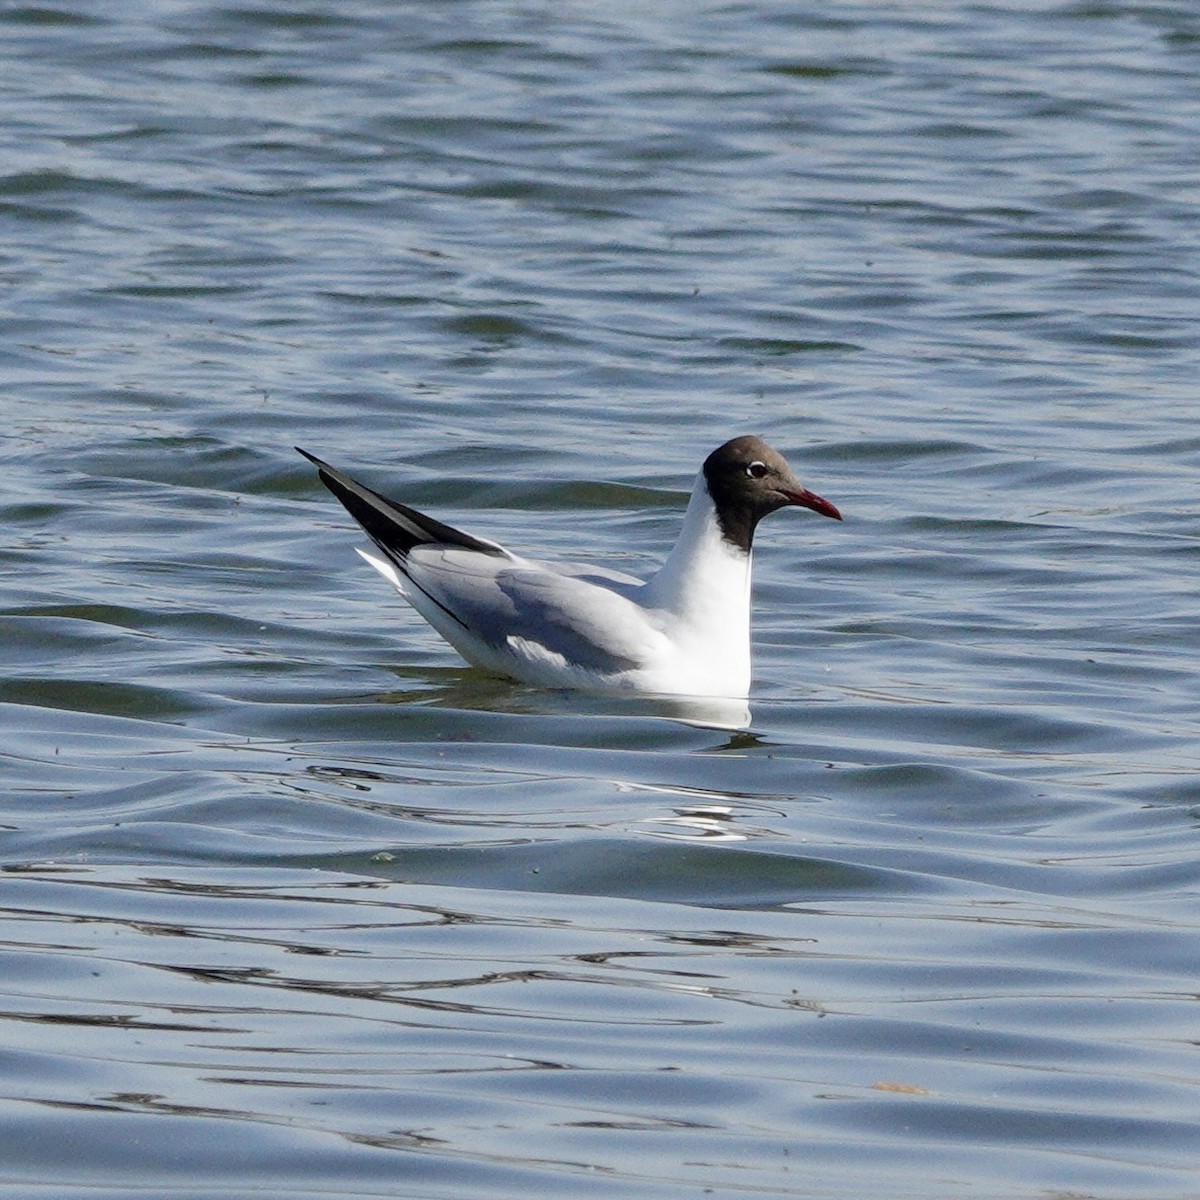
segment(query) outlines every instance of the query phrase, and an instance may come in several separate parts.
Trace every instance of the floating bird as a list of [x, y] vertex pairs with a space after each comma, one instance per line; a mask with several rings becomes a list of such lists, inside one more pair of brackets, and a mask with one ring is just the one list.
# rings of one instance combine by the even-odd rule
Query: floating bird
[[739, 436], [710, 453], [695, 481], [677, 542], [661, 568], [645, 582], [599, 566], [540, 562], [517, 554], [492, 541], [461, 531], [374, 491], [304, 450], [297, 450], [318, 467], [319, 477], [372, 539], [380, 554], [357, 551], [469, 662], [488, 671], [540, 686], [628, 694], [746, 699], [751, 681], [750, 604], [752, 541], [759, 520], [778, 509], [797, 505], [840, 521], [837, 508], [799, 483], [782, 455], [757, 436]]

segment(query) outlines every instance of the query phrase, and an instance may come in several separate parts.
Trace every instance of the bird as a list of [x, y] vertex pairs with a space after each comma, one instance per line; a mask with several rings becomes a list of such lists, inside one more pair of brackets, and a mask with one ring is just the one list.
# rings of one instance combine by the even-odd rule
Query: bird
[[370, 538], [379, 553], [357, 550], [467, 662], [488, 672], [544, 688], [613, 694], [746, 700], [751, 684], [750, 614], [752, 545], [759, 520], [779, 509], [793, 505], [841, 521], [839, 509], [801, 484], [782, 455], [756, 435], [733, 437], [707, 456], [695, 480], [676, 544], [659, 570], [644, 581], [597, 565], [535, 561], [487, 539], [454, 528], [370, 488], [298, 446], [296, 450], [317, 467], [318, 476]]

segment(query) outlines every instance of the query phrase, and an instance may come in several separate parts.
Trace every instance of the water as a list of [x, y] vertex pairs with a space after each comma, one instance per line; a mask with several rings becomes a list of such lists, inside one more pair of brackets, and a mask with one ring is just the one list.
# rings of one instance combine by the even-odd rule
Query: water
[[[1197, 155], [1200, 19], [1190, 3], [724, 5], [276, 4], [10, 5], [0, 17], [2, 492], [2, 1002], [0, 1182], [13, 1197], [503, 1197], [1183, 1197], [1197, 1194], [1197, 566]], [[464, 527], [528, 550], [647, 572], [670, 546], [696, 465], [720, 440], [762, 432], [848, 517], [844, 525], [783, 512], [758, 537], [752, 728], [736, 733], [685, 723], [655, 704], [543, 693], [467, 670], [355, 558], [349, 522], [290, 447], [297, 443]]]

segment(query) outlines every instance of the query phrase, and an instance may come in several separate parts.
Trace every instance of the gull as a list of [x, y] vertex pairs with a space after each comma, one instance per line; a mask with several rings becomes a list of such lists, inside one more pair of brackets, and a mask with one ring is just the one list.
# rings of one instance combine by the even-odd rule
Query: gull
[[659, 570], [645, 581], [599, 566], [533, 560], [486, 539], [459, 530], [373, 490], [297, 446], [297, 450], [317, 467], [320, 479], [368, 535], [379, 554], [357, 550], [464, 659], [486, 671], [541, 687], [646, 696], [747, 699], [751, 680], [750, 618], [752, 542], [759, 520], [782, 507], [797, 506], [840, 521], [838, 508], [800, 484], [782, 455], [757, 436], [744, 435], [726, 442], [707, 457], [695, 480], [677, 542]]

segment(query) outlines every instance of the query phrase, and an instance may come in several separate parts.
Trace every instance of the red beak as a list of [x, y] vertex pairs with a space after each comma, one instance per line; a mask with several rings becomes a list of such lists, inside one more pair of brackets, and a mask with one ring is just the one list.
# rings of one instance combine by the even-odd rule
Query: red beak
[[833, 519], [842, 520], [841, 514], [833, 504], [805, 488], [794, 491], [788, 491], [784, 493], [787, 497], [790, 504], [808, 508], [820, 514]]

